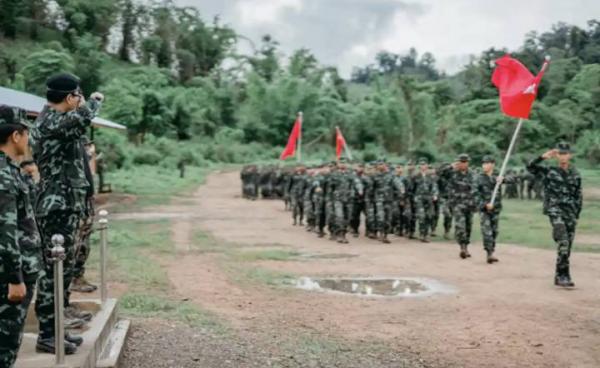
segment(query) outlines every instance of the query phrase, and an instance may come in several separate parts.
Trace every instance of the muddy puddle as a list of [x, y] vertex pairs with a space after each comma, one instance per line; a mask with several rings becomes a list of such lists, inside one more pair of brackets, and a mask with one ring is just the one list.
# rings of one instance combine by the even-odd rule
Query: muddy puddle
[[320, 278], [302, 277], [296, 280], [295, 286], [300, 289], [311, 291], [315, 291], [371, 297], [424, 297], [436, 294], [451, 294], [456, 292], [455, 288], [433, 279], [408, 277], [404, 278], [383, 277], [365, 278]]

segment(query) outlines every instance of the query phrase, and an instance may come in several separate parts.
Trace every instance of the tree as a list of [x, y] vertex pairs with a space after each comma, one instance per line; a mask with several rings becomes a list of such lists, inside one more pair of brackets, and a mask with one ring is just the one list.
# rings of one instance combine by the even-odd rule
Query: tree
[[70, 54], [63, 51], [58, 51], [50, 49], [46, 49], [41, 51], [32, 53], [28, 57], [26, 62], [20, 72], [24, 76], [26, 88], [26, 90], [38, 95], [45, 95], [46, 89], [45, 83], [48, 78], [53, 75], [62, 72], [74, 72], [74, 61]]
[[0, 28], [2, 32], [5, 37], [14, 39], [16, 37], [18, 17], [20, 15], [23, 3], [23, 0], [0, 0]]

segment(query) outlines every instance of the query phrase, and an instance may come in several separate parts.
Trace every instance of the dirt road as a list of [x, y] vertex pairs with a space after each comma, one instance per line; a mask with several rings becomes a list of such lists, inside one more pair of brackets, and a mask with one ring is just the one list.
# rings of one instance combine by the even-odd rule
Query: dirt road
[[[292, 227], [290, 217], [279, 201], [249, 201], [239, 198], [240, 185], [237, 173], [220, 173], [209, 177], [206, 185], [200, 188], [191, 198], [161, 210], [172, 218], [176, 247], [181, 253], [180, 260], [168, 267], [168, 276], [179, 293], [228, 320], [240, 331], [258, 336], [289, 336], [299, 332], [325, 336], [340, 336], [360, 343], [378, 341], [387, 348], [421, 357], [426, 364], [447, 367], [600, 367], [600, 254], [575, 253], [572, 257], [573, 275], [578, 287], [573, 290], [559, 290], [553, 286], [554, 252], [502, 244], [498, 246], [499, 264], [487, 266], [481, 244], [473, 244], [471, 260], [461, 260], [458, 256], [458, 246], [452, 243], [425, 244], [395, 237], [389, 246], [365, 238], [351, 239], [348, 246], [321, 239], [299, 227]], [[189, 253], [190, 233], [197, 226], [225, 242], [251, 246], [276, 244], [303, 253], [344, 253], [358, 255], [351, 258], [256, 262], [258, 267], [301, 276], [383, 276], [432, 278], [456, 287], [457, 293], [419, 298], [370, 298], [264, 287], [244, 287], [232, 280], [220, 266], [216, 255]]]

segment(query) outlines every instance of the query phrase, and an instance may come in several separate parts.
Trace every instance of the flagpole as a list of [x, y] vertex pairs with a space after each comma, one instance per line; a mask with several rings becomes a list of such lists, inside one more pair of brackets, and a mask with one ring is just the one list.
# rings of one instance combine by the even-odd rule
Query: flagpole
[[299, 134], [298, 143], [298, 157], [297, 155], [298, 162], [302, 162], [301, 150], [302, 146], [302, 134], [303, 118], [303, 114], [302, 112], [298, 112], [298, 116], [300, 124]]
[[[524, 119], [520, 118], [516, 127], [510, 143], [500, 170], [499, 177], [503, 177], [505, 173], [509, 160], [513, 150]], [[497, 181], [494, 188], [491, 199], [490, 204], [494, 205], [502, 182]], [[547, 67], [550, 60], [550, 56], [546, 56], [545, 61], [541, 69], [540, 73], [545, 71]]]

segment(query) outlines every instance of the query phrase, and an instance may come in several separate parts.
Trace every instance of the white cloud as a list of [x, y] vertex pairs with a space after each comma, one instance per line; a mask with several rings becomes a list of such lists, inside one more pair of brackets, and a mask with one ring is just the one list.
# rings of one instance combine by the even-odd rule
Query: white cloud
[[353, 66], [362, 66], [373, 61], [377, 52], [385, 49], [393, 52], [402, 53], [415, 46], [420, 53], [429, 51], [434, 54], [440, 67], [450, 73], [458, 71], [468, 60], [470, 56], [491, 47], [515, 49], [521, 45], [526, 33], [532, 30], [543, 32], [549, 30], [552, 25], [560, 21], [585, 27], [588, 20], [600, 14], [600, 0], [505, 0], [501, 1], [481, 0], [224, 0], [220, 2], [204, 0], [175, 0], [180, 4], [197, 6], [205, 15], [207, 19], [218, 13], [222, 19], [240, 33], [258, 41], [261, 36], [268, 33], [280, 42], [282, 50], [288, 55], [296, 49], [303, 47], [311, 49], [323, 64], [338, 66], [343, 76], [349, 76]]

